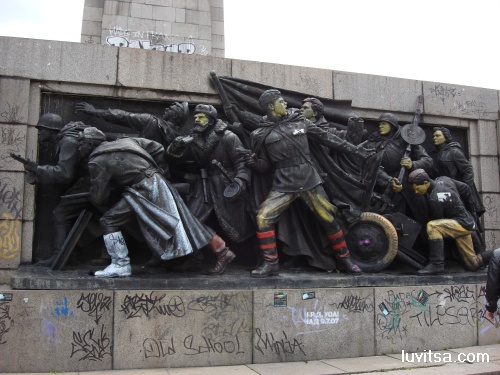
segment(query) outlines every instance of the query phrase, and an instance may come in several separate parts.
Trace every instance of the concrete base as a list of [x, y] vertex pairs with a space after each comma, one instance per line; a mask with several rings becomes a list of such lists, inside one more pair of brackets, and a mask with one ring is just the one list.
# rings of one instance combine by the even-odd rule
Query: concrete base
[[416, 351], [439, 350], [480, 345], [497, 344], [500, 331], [498, 324], [483, 317], [485, 271], [465, 272], [459, 267], [452, 267], [446, 274], [423, 278], [415, 276], [412, 270], [396, 271], [390, 269], [382, 273], [356, 276], [307, 270], [284, 270], [279, 277], [252, 279], [247, 269], [230, 266], [225, 275], [213, 277], [197, 273], [175, 273], [160, 269], [145, 269], [135, 265], [132, 277], [117, 279], [96, 279], [84, 270], [51, 271], [47, 268], [24, 266], [12, 276], [11, 289], [0, 290], [0, 372], [69, 371], [235, 365], [303, 361], [372, 356]]
[[222, 276], [210, 276], [202, 271], [178, 272], [169, 271], [164, 268], [144, 268], [140, 265], [133, 264], [132, 276], [124, 278], [95, 278], [90, 274], [106, 266], [81, 266], [76, 269], [68, 267], [61, 271], [53, 271], [46, 267], [30, 266], [23, 265], [11, 276], [11, 288], [16, 289], [60, 289], [69, 290], [106, 289], [116, 290], [139, 289], [167, 289], [180, 290], [192, 289], [209, 290], [232, 289], [286, 289], [331, 288], [386, 287], [413, 285], [444, 285], [473, 284], [485, 282], [486, 278], [486, 270], [475, 272], [465, 272], [461, 266], [456, 264], [447, 265], [445, 274], [424, 277], [418, 276], [414, 270], [401, 264], [378, 273], [367, 273], [355, 276], [343, 273], [333, 272], [326, 272], [318, 269], [306, 268], [281, 269], [279, 277], [254, 278], [250, 277], [251, 268], [246, 268], [230, 265]]

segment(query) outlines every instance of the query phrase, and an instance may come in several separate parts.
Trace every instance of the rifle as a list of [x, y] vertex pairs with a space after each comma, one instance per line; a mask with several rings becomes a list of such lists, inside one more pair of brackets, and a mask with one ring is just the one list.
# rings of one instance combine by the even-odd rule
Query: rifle
[[10, 154], [10, 155], [13, 159], [22, 163], [23, 163], [26, 174], [26, 182], [30, 184], [34, 184], [36, 181], [36, 171], [38, 164], [33, 161], [29, 159], [26, 159], [17, 154], [11, 153]]
[[[419, 95], [417, 99], [417, 108], [413, 118], [412, 123], [404, 126], [401, 130], [401, 135], [403, 139], [407, 142], [407, 147], [405, 151], [404, 157], [408, 157], [411, 151], [411, 145], [418, 145], [422, 144], [425, 140], [425, 133], [422, 128], [419, 127], [419, 123], [421, 111], [421, 106], [423, 103], [423, 96]], [[402, 167], [398, 176], [398, 180], [401, 185], [405, 172], [405, 167]]]
[[22, 163], [25, 165], [27, 165], [29, 163], [27, 159], [24, 158], [17, 154], [11, 153], [10, 154], [10, 155], [13, 159]]
[[207, 183], [208, 178], [208, 174], [207, 169], [203, 168], [200, 169], [200, 174], [202, 182], [203, 192], [204, 203], [208, 203], [209, 202], [208, 195], [208, 181]]
[[215, 87], [221, 98], [223, 104], [224, 110], [231, 123], [239, 122], [239, 120], [236, 114], [232, 108], [231, 109], [231, 104], [225, 91], [215, 71], [211, 70], [210, 74]]
[[[407, 144], [403, 158], [404, 157], [408, 157], [411, 152], [411, 145], [418, 145], [422, 144], [425, 140], [426, 136], [424, 131], [419, 125], [421, 111], [421, 107], [423, 104], [423, 96], [419, 95], [417, 98], [417, 108], [413, 118], [412, 123], [404, 125], [401, 130], [401, 135], [403, 139]], [[397, 180], [398, 184], [402, 186], [406, 168], [402, 166], [398, 175]], [[392, 201], [393, 192], [390, 182], [383, 194], [384, 195], [390, 197]], [[386, 202], [382, 200], [384, 204], [383, 207], [387, 207]]]
[[[212, 165], [216, 167], [230, 182], [230, 185], [226, 186], [223, 194], [225, 198], [230, 201], [234, 201], [239, 197], [242, 192], [242, 188], [235, 179], [229, 173], [222, 165], [220, 162], [215, 159], [212, 160]], [[243, 198], [248, 199], [245, 191], [243, 191]]]
[[224, 168], [220, 162], [215, 159], [212, 160], [212, 165], [214, 165], [230, 182], [231, 183], [236, 183], [235, 179], [231, 176], [230, 175], [228, 171]]

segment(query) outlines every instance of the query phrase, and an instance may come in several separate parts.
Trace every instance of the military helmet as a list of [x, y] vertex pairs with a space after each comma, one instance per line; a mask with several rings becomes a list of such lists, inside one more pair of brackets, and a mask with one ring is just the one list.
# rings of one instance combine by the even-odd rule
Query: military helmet
[[199, 104], [195, 107], [194, 114], [201, 113], [203, 113], [210, 117], [214, 118], [212, 119], [217, 119], [217, 114], [218, 116], [217, 110], [212, 105], [204, 104]]
[[63, 128], [65, 124], [63, 122], [62, 118], [58, 114], [52, 113], [46, 113], [40, 117], [36, 126], [36, 128], [41, 129], [46, 129], [50, 130], [59, 131]]
[[378, 122], [385, 122], [383, 121], [390, 123], [392, 126], [397, 128], [398, 126], [398, 119], [394, 114], [390, 113], [384, 113], [378, 118]]

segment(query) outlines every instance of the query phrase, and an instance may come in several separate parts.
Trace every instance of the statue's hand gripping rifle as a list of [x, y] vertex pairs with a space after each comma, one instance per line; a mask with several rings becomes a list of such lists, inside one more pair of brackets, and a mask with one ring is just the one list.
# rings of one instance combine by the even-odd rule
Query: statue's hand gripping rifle
[[[423, 103], [423, 96], [419, 95], [417, 99], [417, 107], [411, 124], [404, 125], [401, 131], [401, 135], [403, 139], [407, 144], [407, 147], [405, 151], [404, 157], [409, 157], [411, 150], [411, 145], [418, 145], [422, 144], [425, 140], [426, 136], [424, 131], [419, 125], [421, 111], [421, 107]], [[398, 178], [398, 181], [402, 184], [405, 171], [405, 167], [403, 166], [400, 171]]]
[[11, 153], [10, 152], [10, 156], [15, 160], [20, 162], [24, 164], [24, 166], [25, 170], [31, 172], [36, 173], [36, 171], [38, 164], [33, 161], [29, 159], [26, 159], [17, 154]]
[[[413, 118], [412, 123], [404, 125], [401, 130], [401, 136], [407, 145], [403, 158], [408, 158], [410, 155], [412, 145], [421, 145], [425, 140], [426, 136], [424, 130], [419, 125], [421, 110], [423, 103], [423, 96], [419, 95], [417, 99], [417, 108]], [[377, 198], [382, 204], [382, 208], [379, 212], [383, 212], [386, 208], [392, 206], [388, 203], [392, 201], [394, 191], [392, 188], [392, 181], [387, 187], [382, 195]], [[400, 189], [402, 188], [406, 167], [402, 165], [398, 177], [392, 180], [395, 185], [400, 185]]]

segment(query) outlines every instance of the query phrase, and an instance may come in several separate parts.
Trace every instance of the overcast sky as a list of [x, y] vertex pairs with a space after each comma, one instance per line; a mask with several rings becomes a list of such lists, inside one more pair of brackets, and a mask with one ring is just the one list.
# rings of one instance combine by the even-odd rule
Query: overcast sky
[[[500, 0], [224, 0], [226, 57], [231, 58], [329, 69], [489, 88], [500, 90]], [[79, 42], [84, 0], [0, 0], [0, 35]]]

